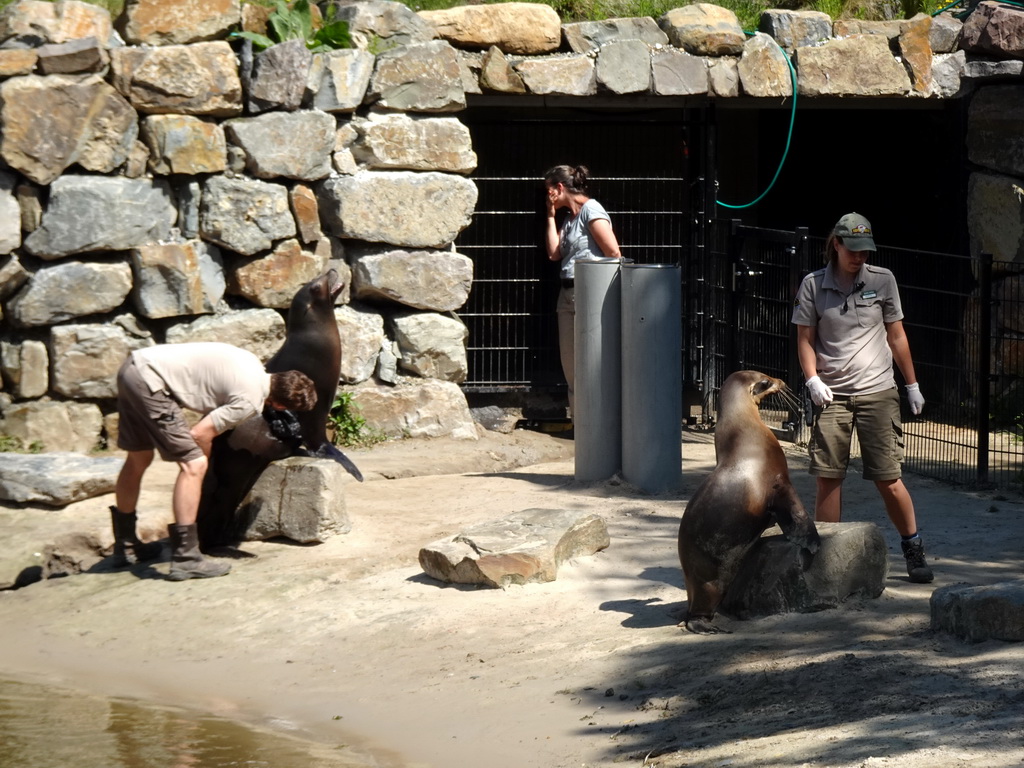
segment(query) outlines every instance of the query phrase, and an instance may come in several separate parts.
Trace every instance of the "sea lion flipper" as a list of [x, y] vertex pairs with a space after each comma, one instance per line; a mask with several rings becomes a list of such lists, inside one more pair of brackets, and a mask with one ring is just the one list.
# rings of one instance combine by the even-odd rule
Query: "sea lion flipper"
[[772, 514], [788, 540], [796, 544], [811, 554], [817, 553], [820, 545], [820, 538], [813, 520], [807, 513], [802, 503], [787, 478], [783, 483], [778, 486], [770, 508]]
[[354, 463], [341, 451], [330, 443], [322, 443], [312, 455], [322, 458], [327, 458], [335, 460], [345, 468], [354, 478], [360, 482], [364, 480], [362, 473]]

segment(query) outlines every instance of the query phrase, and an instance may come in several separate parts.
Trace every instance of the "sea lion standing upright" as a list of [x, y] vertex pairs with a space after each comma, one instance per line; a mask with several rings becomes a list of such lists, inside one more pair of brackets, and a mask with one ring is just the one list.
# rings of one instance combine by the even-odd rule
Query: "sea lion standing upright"
[[777, 439], [761, 419], [758, 406], [763, 398], [774, 393], [789, 393], [784, 382], [755, 371], [740, 371], [728, 376], [721, 389], [715, 435], [716, 467], [700, 485], [687, 506], [680, 525], [678, 547], [688, 598], [688, 616], [680, 625], [700, 635], [723, 632], [711, 622], [744, 557], [763, 532], [777, 522], [788, 538], [811, 555], [818, 550], [820, 540], [813, 521], [808, 515], [790, 481], [786, 459]]
[[364, 479], [355, 464], [327, 439], [326, 424], [339, 383], [341, 362], [340, 337], [334, 311], [335, 298], [343, 287], [336, 270], [330, 269], [319, 277], [303, 285], [294, 296], [288, 312], [285, 342], [264, 367], [270, 373], [297, 369], [313, 380], [317, 395], [316, 407], [310, 411], [296, 414], [265, 409], [262, 416], [256, 416], [213, 440], [209, 468], [205, 477], [197, 522], [201, 546], [204, 550], [236, 543], [251, 523], [250, 514], [237, 512], [239, 506], [270, 461], [292, 455], [305, 455], [336, 460], [358, 480]]
[[326, 434], [326, 422], [333, 403], [339, 382], [341, 365], [340, 337], [334, 311], [335, 298], [343, 286], [335, 269], [330, 269], [325, 274], [301, 287], [291, 302], [287, 318], [285, 342], [265, 366], [266, 372], [273, 373], [299, 369], [313, 380], [317, 395], [317, 402], [313, 410], [296, 414], [305, 446], [314, 453], [330, 442]]

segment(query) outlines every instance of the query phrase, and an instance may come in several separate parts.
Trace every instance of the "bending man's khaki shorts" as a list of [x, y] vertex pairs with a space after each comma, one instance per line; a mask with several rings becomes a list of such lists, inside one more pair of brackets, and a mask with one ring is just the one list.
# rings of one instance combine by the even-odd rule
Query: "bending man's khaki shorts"
[[151, 392], [130, 356], [120, 369], [117, 377], [119, 422], [117, 446], [125, 451], [144, 451], [156, 449], [164, 461], [185, 462], [197, 459], [205, 455], [193, 437], [179, 404], [165, 392]]
[[841, 479], [846, 477], [850, 456], [850, 448], [853, 430], [856, 429], [863, 462], [863, 476], [865, 480], [884, 481], [899, 479], [902, 475], [901, 466], [904, 459], [904, 434], [900, 416], [898, 389], [892, 389], [864, 396], [837, 396], [833, 402], [824, 409], [815, 408], [815, 417], [809, 446], [810, 474], [825, 478]]

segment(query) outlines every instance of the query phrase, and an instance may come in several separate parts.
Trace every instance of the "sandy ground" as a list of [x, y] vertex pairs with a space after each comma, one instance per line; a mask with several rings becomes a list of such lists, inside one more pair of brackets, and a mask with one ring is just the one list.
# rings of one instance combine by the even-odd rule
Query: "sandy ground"
[[[683, 448], [684, 484], [680, 491], [651, 497], [619, 481], [575, 483], [571, 441], [533, 431], [467, 441], [401, 441], [354, 454], [369, 480], [346, 485], [353, 532], [313, 547], [271, 542], [248, 544], [227, 578], [174, 583], [162, 579], [166, 562], [144, 570], [81, 574], [0, 593], [0, 677], [194, 708], [333, 744], [348, 744], [382, 765], [427, 767], [554, 768], [589, 766], [1016, 766], [1024, 763], [1024, 644], [967, 644], [929, 629], [929, 596], [934, 588], [957, 582], [984, 584], [1019, 578], [1024, 570], [1024, 508], [1019, 500], [958, 490], [916, 477], [908, 477], [937, 581], [931, 585], [911, 585], [872, 485], [854, 477], [846, 485], [846, 517], [880, 523], [890, 544], [892, 569], [879, 599], [849, 602], [837, 610], [740, 622], [720, 620], [733, 634], [698, 637], [676, 628], [685, 600], [676, 552], [676, 530], [686, 500], [714, 464], [711, 436], [687, 432]], [[419, 547], [472, 524], [531, 507], [589, 509], [604, 515], [613, 542], [605, 552], [564, 565], [556, 582], [497, 590], [442, 586], [423, 575], [416, 561]], [[41, 547], [63, 530], [106, 531], [108, 496], [58, 510], [0, 508], [1, 568]], [[141, 506], [154, 530], [165, 521], [173, 466], [153, 470]], [[802, 451], [787, 447], [792, 474], [807, 505], [813, 498]]]

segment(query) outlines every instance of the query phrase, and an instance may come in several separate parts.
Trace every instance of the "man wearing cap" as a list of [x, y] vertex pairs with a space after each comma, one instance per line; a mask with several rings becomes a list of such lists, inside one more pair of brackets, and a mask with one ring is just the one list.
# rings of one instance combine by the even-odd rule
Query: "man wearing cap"
[[805, 276], [798, 291], [791, 323], [796, 324], [798, 357], [814, 407], [814, 421], [809, 448], [811, 474], [817, 477], [815, 519], [820, 522], [839, 522], [842, 514], [841, 492], [850, 458], [850, 445], [854, 428], [861, 446], [864, 478], [874, 482], [884, 502], [886, 511], [902, 538], [901, 544], [911, 582], [926, 583], [933, 581], [917, 526], [913, 502], [901, 476], [904, 443], [898, 390], [893, 373], [894, 361], [904, 378], [911, 412], [919, 415], [924, 405], [902, 321], [903, 315], [897, 283], [889, 270], [866, 263], [870, 254], [876, 250], [870, 223], [862, 214], [849, 213], [839, 220], [825, 244], [827, 266]]

